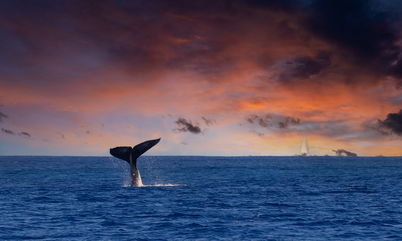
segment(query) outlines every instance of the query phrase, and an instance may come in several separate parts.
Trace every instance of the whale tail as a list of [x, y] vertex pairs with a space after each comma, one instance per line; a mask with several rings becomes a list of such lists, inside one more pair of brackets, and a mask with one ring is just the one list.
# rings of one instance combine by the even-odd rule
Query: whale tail
[[146, 141], [139, 144], [133, 147], [127, 146], [123, 146], [112, 148], [110, 150], [110, 154], [115, 157], [121, 159], [130, 163], [130, 154], [133, 161], [137, 159], [137, 158], [157, 144], [160, 140], [160, 137], [159, 139], [155, 139]]
[[160, 141], [160, 137], [159, 139], [149, 140], [141, 143], [133, 147], [127, 146], [123, 146], [112, 148], [110, 150], [110, 154], [113, 156], [128, 162], [130, 164], [131, 180], [131, 186], [136, 187], [138, 187], [143, 186], [140, 173], [138, 169], [137, 168], [137, 158], [154, 146]]

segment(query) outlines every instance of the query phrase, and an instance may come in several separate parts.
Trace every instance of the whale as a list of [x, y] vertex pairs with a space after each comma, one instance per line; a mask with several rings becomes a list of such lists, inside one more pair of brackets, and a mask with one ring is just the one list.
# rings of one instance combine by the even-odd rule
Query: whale
[[144, 153], [150, 149], [157, 144], [158, 144], [161, 138], [158, 139], [148, 140], [134, 146], [135, 147], [127, 146], [121, 146], [115, 147], [110, 149], [110, 154], [115, 157], [125, 161], [129, 163], [130, 164], [131, 182], [131, 186], [134, 187], [138, 187], [143, 186], [142, 181], [139, 170], [138, 171], [137, 164], [137, 159]]

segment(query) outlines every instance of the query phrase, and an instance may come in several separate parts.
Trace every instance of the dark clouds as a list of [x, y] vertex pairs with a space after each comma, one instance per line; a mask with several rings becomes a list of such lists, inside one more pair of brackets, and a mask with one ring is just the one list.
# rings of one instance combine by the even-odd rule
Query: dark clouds
[[268, 8], [273, 10], [286, 11], [293, 11], [297, 10], [305, 5], [304, 1], [300, 0], [250, 0], [246, 0], [244, 2], [246, 3], [250, 6], [258, 8]]
[[6, 134], [13, 135], [15, 135], [15, 132], [9, 129], [3, 128], [1, 128], [1, 131]]
[[401, 20], [391, 9], [387, 9], [381, 1], [365, 0], [343, 0], [333, 1], [317, 0], [312, 3], [310, 12], [305, 23], [305, 27], [311, 31], [314, 35], [334, 45], [339, 55], [346, 61], [353, 60], [357, 67], [363, 67], [366, 71], [380, 75], [392, 75], [400, 77], [398, 70], [401, 66], [401, 46], [397, 44], [400, 37], [400, 30], [392, 25]]
[[281, 65], [283, 68], [278, 78], [283, 84], [295, 84], [295, 82], [289, 83], [296, 78], [300, 84], [321, 83], [322, 79], [310, 77], [318, 74], [324, 70], [330, 68], [332, 72], [339, 77], [330, 80], [334, 82], [345, 82], [349, 84], [376, 84], [390, 76], [396, 78], [396, 86], [401, 85], [402, 71], [401, 31], [399, 27], [402, 19], [400, 13], [401, 3], [391, 4], [386, 1], [372, 0], [342, 0], [336, 1], [318, 0], [306, 1], [288, 0], [286, 1], [247, 1], [251, 6], [264, 8], [268, 10], [268, 14], [272, 14], [272, 11], [277, 11], [284, 15], [287, 23], [293, 26], [292, 31], [283, 36], [285, 40], [290, 37], [292, 32], [302, 33], [306, 47], [305, 51], [312, 53], [318, 53], [323, 50], [332, 54], [325, 57], [311, 57], [313, 54], [302, 56], [289, 56], [286, 61], [288, 65]]
[[[6, 134], [11, 135], [16, 135], [16, 132], [12, 130], [5, 128], [1, 128], [1, 131]], [[31, 134], [25, 131], [22, 131], [17, 134], [22, 137], [31, 138]]]
[[9, 117], [5, 114], [1, 112], [0, 113], [0, 122], [1, 122], [5, 119]]
[[[376, 9], [375, 1], [367, 0], [352, 0], [354, 1], [344, 0], [331, 1], [315, 0], [312, 5], [311, 13], [306, 24], [313, 33], [341, 47], [346, 49], [365, 62], [370, 62], [373, 58], [377, 58], [384, 54], [394, 54], [400, 50], [395, 46], [397, 38], [397, 34], [390, 26], [390, 21], [393, 17], [382, 11], [378, 5]], [[388, 53], [384, 52], [387, 50], [392, 50]]]
[[314, 57], [306, 56], [302, 56], [290, 59], [285, 62], [281, 67], [283, 68], [282, 72], [279, 77], [280, 81], [284, 82], [293, 81], [297, 80], [301, 78], [309, 78], [314, 75], [318, 74], [326, 68], [330, 66], [331, 63], [330, 54], [326, 52], [321, 52]]
[[263, 115], [251, 115], [245, 119], [250, 124], [252, 124], [263, 128], [280, 129], [286, 129], [292, 126], [299, 125], [301, 122], [301, 120], [297, 118], [286, 116], [277, 115], [271, 114], [267, 114]]
[[177, 126], [178, 127], [174, 130], [181, 132], [189, 132], [195, 134], [199, 134], [201, 133], [201, 129], [197, 124], [193, 124], [191, 121], [184, 118], [177, 118], [179, 119], [175, 121], [175, 123]]
[[[0, 11], [3, 29], [0, 33], [3, 41], [1, 45], [5, 58], [0, 61], [5, 65], [1, 70], [14, 80], [24, 81], [23, 75], [29, 75], [42, 83], [53, 85], [83, 76], [90, 71], [98, 70], [105, 65], [112, 65], [121, 70], [138, 75], [150, 74], [150, 69], [166, 70], [168, 68], [190, 69], [204, 74], [220, 72], [230, 67], [230, 60], [219, 55], [225, 48], [226, 42], [209, 36], [223, 30], [219, 27], [230, 26], [231, 22], [224, 19], [226, 15], [233, 10], [230, 6], [229, 1], [215, 1], [192, 3], [188, 1], [85, 1], [43, 1], [37, 4], [28, 4], [22, 1], [3, 3]], [[24, 67], [23, 71], [15, 69], [19, 66]], [[215, 20], [215, 26], [207, 27]]]
[[[1, 131], [6, 134], [11, 135], [17, 135], [15, 134], [17, 133], [12, 130], [5, 128], [1, 128]], [[22, 131], [18, 133], [19, 136], [26, 137], [30, 138], [31, 136], [28, 132]], [[1, 122], [5, 119], [9, 117], [5, 114], [1, 112], [0, 113], [0, 122]]]
[[270, 115], [266, 115], [262, 117], [261, 117], [258, 115], [252, 115], [248, 117], [247, 116], [246, 120], [248, 123], [253, 124], [260, 125], [258, 126], [264, 127], [268, 127], [272, 126], [271, 121], [271, 117]]
[[[27, 89], [24, 93], [14, 89], [14, 96], [7, 97], [10, 104], [17, 96], [32, 97], [26, 101], [41, 101], [42, 96], [70, 97], [74, 94], [85, 96], [101, 93], [97, 88], [103, 86], [109, 91], [105, 95], [124, 90], [144, 84], [173, 79], [195, 89], [188, 88], [192, 97], [202, 99], [201, 108], [214, 100], [220, 104], [214, 111], [227, 110], [227, 102], [241, 102], [250, 96], [258, 98], [266, 98], [284, 93], [279, 99], [286, 95], [287, 100], [275, 101], [291, 107], [262, 111], [282, 111], [283, 115], [298, 115], [297, 111], [291, 109], [296, 103], [291, 103], [293, 93], [285, 92], [290, 88], [319, 83], [329, 84], [347, 81], [360, 84], [366, 88], [385, 80], [390, 76], [398, 79], [402, 75], [400, 18], [389, 5], [377, 0], [340, 0], [336, 1], [318, 0], [247, 0], [187, 1], [183, 0], [161, 1], [42, 1], [36, 2], [17, 1], [0, 1], [0, 60], [1, 88], [3, 83]], [[303, 124], [296, 117], [256, 115], [247, 117], [247, 122], [256, 127], [282, 131], [306, 128], [310, 131], [319, 130], [326, 135], [344, 133], [348, 129], [341, 124], [323, 120], [323, 123], [310, 122], [303, 116]], [[200, 134], [203, 128], [214, 124], [213, 120], [203, 117], [198, 124], [182, 117], [176, 120], [177, 131]], [[315, 92], [321, 90], [306, 87], [313, 100], [305, 101], [307, 109], [318, 106], [313, 102], [322, 99]], [[388, 118], [380, 122], [383, 127], [395, 132], [395, 127]], [[333, 88], [323, 88], [327, 92], [355, 91], [355, 85], [346, 90]], [[273, 86], [269, 81], [284, 85], [286, 90], [278, 87], [278, 91], [265, 91]], [[270, 75], [273, 69], [274, 78], [253, 82], [260, 75]], [[194, 78], [176, 78], [177, 73], [185, 73]], [[234, 81], [233, 90], [226, 85], [219, 86], [226, 81]], [[104, 71], [110, 71], [110, 76], [101, 81]], [[35, 89], [51, 89], [37, 95]], [[219, 98], [211, 98], [210, 93], [218, 93]], [[8, 116], [0, 112], [0, 122]], [[99, 95], [94, 98], [98, 102], [103, 96]], [[327, 112], [329, 108], [322, 107], [321, 111]], [[41, 103], [34, 103], [46, 105], [47, 99]]]
[[[315, 0], [310, 1], [298, 0], [271, 1], [251, 0], [192, 1], [177, 0], [173, 1], [41, 1], [35, 4], [22, 1], [2, 1], [0, 15], [2, 31], [0, 31], [2, 56], [0, 71], [12, 81], [16, 80], [30, 84], [24, 76], [27, 75], [46, 86], [72, 83], [70, 79], [79, 79], [87, 74], [111, 65], [128, 72], [143, 76], [157, 70], [167, 70], [171, 68], [181, 70], [192, 70], [213, 80], [235, 71], [239, 62], [268, 59], [270, 65], [287, 58], [287, 64], [279, 75], [279, 80], [308, 79], [335, 64], [328, 53], [335, 55], [337, 64], [353, 63], [354, 67], [376, 74], [377, 79], [385, 75], [402, 76], [401, 50], [398, 42], [400, 35], [399, 29], [395, 27], [400, 20], [389, 6], [373, 0], [341, 0], [337, 1]], [[284, 49], [297, 47], [302, 48], [300, 52], [290, 51], [282, 54], [279, 59], [271, 53], [279, 46]], [[245, 46], [256, 46], [241, 53], [236, 53]]]
[[386, 118], [386, 119], [378, 121], [379, 129], [379, 130], [382, 134], [386, 134], [391, 133], [389, 134], [394, 134], [402, 136], [402, 110], [400, 110], [399, 113], [389, 113]]
[[282, 121], [278, 122], [278, 124], [279, 128], [284, 129], [285, 127], [285, 129], [292, 125], [299, 125], [300, 123], [300, 119], [291, 117], [287, 117]]
[[31, 134], [27, 132], [23, 131], [19, 133], [19, 135], [25, 137], [30, 138], [31, 136]]

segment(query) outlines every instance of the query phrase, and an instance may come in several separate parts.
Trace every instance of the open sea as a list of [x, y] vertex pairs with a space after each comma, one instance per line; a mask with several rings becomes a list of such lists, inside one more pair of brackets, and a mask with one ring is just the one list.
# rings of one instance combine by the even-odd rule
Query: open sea
[[402, 240], [402, 157], [378, 157], [251, 157], [147, 156], [139, 158], [138, 164], [145, 187], [129, 187], [130, 179], [129, 166], [126, 162], [110, 157], [4, 157], [0, 158], [0, 240], [236, 240]]

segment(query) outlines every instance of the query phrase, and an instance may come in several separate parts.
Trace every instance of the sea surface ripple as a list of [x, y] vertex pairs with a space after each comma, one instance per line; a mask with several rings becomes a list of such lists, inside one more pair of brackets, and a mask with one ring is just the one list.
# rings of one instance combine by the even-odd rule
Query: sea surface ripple
[[149, 156], [141, 157], [138, 162], [145, 187], [129, 187], [129, 171], [126, 163], [110, 157], [21, 157], [0, 157], [0, 240], [199, 240], [402, 240], [402, 158], [396, 157], [347, 158], [335, 157], [201, 157]]

